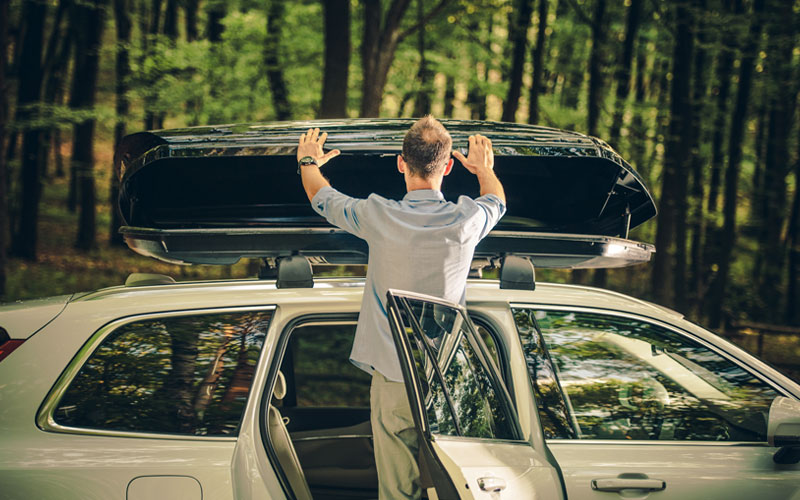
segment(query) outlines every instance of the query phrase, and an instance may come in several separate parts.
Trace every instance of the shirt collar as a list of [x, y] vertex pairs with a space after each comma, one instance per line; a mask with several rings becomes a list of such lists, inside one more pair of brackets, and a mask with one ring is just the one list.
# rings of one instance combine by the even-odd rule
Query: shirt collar
[[444, 197], [441, 191], [438, 190], [424, 189], [410, 191], [402, 198], [406, 201], [443, 201]]

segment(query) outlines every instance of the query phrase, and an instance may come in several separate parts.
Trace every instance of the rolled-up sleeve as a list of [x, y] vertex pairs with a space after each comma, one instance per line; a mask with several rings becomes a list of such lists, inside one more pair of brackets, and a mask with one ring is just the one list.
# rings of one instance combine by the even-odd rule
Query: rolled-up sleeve
[[366, 236], [364, 227], [365, 217], [365, 204], [367, 200], [351, 197], [344, 194], [329, 186], [325, 186], [316, 193], [311, 202], [312, 207], [316, 212], [325, 217], [328, 222], [356, 236], [363, 238]]
[[483, 239], [494, 227], [505, 213], [506, 211], [506, 205], [499, 197], [493, 194], [486, 194], [475, 199], [475, 202], [485, 215], [485, 223], [479, 234], [479, 239]]

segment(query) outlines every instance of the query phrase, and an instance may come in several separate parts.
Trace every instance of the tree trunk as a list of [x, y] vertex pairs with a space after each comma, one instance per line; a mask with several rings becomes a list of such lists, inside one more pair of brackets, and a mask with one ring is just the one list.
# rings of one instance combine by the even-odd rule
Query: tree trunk
[[637, 168], [638, 172], [643, 176], [649, 185], [653, 185], [650, 176], [652, 170], [644, 168], [646, 164], [645, 160], [647, 148], [648, 136], [646, 127], [643, 116], [645, 110], [643, 110], [646, 94], [646, 88], [644, 76], [647, 70], [647, 49], [645, 43], [640, 42], [638, 45], [636, 65], [635, 90], [634, 99], [635, 104], [631, 127], [630, 153], [632, 162]]
[[[768, 127], [768, 114], [769, 100], [771, 92], [763, 91], [756, 113], [756, 131], [754, 143], [754, 165], [752, 179], [750, 220], [752, 225], [758, 228], [758, 242], [764, 242], [767, 237], [767, 220], [768, 215], [767, 198], [764, 185], [764, 166], [766, 159], [766, 131]], [[752, 273], [752, 282], [757, 291], [761, 285], [763, 276], [764, 252], [758, 251], [754, 257]]]
[[687, 176], [691, 127], [691, 113], [690, 88], [693, 45], [692, 20], [688, 2], [684, 1], [676, 4], [676, 27], [670, 100], [670, 120], [665, 152], [659, 218], [656, 237], [657, 252], [653, 263], [652, 288], [656, 302], [671, 306], [677, 306], [680, 310], [685, 308], [686, 226]]
[[42, 64], [43, 34], [46, 11], [45, 3], [31, 0], [23, 2], [23, 22], [25, 26], [20, 53], [20, 60], [26, 62], [19, 65], [19, 80], [16, 121], [23, 123], [25, 128], [23, 135], [20, 182], [21, 188], [21, 211], [13, 242], [13, 254], [31, 261], [36, 261], [38, 216], [42, 185], [41, 172], [42, 161], [40, 157], [41, 149], [41, 129], [32, 126], [27, 122], [37, 117], [38, 111], [33, 110], [39, 102], [42, 83]]
[[[426, 48], [425, 29], [421, 29], [417, 31], [418, 37], [418, 52], [420, 56], [420, 64], [417, 77], [418, 78], [419, 88], [416, 94], [415, 100], [414, 115], [419, 117], [429, 114], [431, 109], [431, 96], [432, 76], [427, 64], [426, 55]], [[424, 0], [416, 0], [417, 8], [417, 23], [424, 23]]]
[[453, 116], [455, 95], [456, 91], [455, 86], [455, 78], [451, 75], [447, 73], [445, 83], [444, 106], [443, 114], [445, 118], [452, 118]]
[[212, 43], [216, 43], [222, 41], [222, 34], [224, 30], [224, 25], [222, 24], [222, 20], [225, 16], [226, 12], [226, 2], [223, 0], [212, 0], [206, 4], [207, 12], [206, 38]]
[[532, 62], [533, 66], [532, 83], [529, 95], [528, 123], [532, 124], [538, 124], [540, 119], [539, 96], [543, 89], [544, 65], [544, 54], [547, 37], [547, 21], [549, 0], [539, 0], [538, 20], [536, 44], [532, 51]]
[[199, 35], [198, 30], [198, 18], [199, 0], [185, 0], [183, 4], [185, 11], [185, 21], [186, 37], [187, 41], [192, 41], [197, 40]]
[[8, 267], [7, 260], [7, 255], [9, 231], [9, 196], [7, 183], [8, 175], [5, 146], [6, 132], [6, 126], [8, 119], [8, 104], [7, 99], [8, 91], [5, 78], [7, 65], [8, 30], [9, 0], [0, 0], [0, 45], [3, 49], [0, 53], [0, 299], [6, 296], [7, 271]]
[[164, 18], [163, 33], [169, 38], [174, 41], [178, 39], [178, 21], [177, 16], [178, 4], [178, 0], [167, 0]]
[[691, 127], [690, 136], [691, 194], [689, 199], [691, 211], [689, 221], [691, 232], [691, 264], [688, 283], [689, 283], [688, 296], [692, 314], [699, 315], [701, 311], [700, 304], [701, 299], [704, 295], [703, 243], [705, 239], [704, 196], [704, 178], [703, 167], [706, 163], [700, 147], [704, 129], [702, 122], [706, 114], [704, 108], [707, 96], [707, 52], [705, 47], [708, 41], [705, 21], [707, 10], [706, 0], [699, 0], [699, 14], [697, 18], [697, 47], [695, 51], [693, 77], [693, 88], [691, 100]]
[[[69, 33], [63, 34], [62, 24], [69, 0], [60, 0], [57, 7], [44, 56], [42, 76], [44, 89], [42, 103], [50, 109], [56, 102], [59, 87], [63, 79], [62, 75], [66, 72], [65, 68], [69, 54], [68, 48], [70, 40]], [[42, 149], [40, 156], [42, 163], [42, 175], [44, 179], [48, 179], [48, 167], [52, 141], [53, 131], [57, 128], [57, 124], [44, 127], [41, 140]], [[52, 115], [52, 111], [48, 110], [42, 118], [51, 123], [56, 122]], [[60, 154], [56, 150], [55, 155]]]
[[[787, 206], [786, 179], [791, 163], [789, 148], [789, 135], [792, 128], [795, 109], [790, 103], [797, 103], [797, 94], [793, 80], [792, 52], [794, 48], [795, 32], [793, 23], [785, 21], [793, 16], [792, 3], [780, 0], [772, 0], [766, 11], [770, 17], [767, 41], [767, 62], [774, 89], [770, 94], [766, 153], [764, 169], [765, 217], [763, 221], [764, 238], [759, 241], [760, 252], [763, 256], [764, 267], [759, 294], [764, 302], [768, 318], [777, 315], [782, 297], [782, 281], [785, 250], [782, 239], [782, 234]], [[755, 319], [768, 319], [764, 317]]]
[[598, 135], [598, 126], [600, 110], [602, 100], [603, 82], [603, 75], [602, 68], [604, 64], [605, 54], [604, 56], [605, 46], [606, 31], [605, 20], [606, 0], [595, 0], [595, 8], [592, 20], [591, 33], [592, 31], [592, 47], [590, 56], [589, 67], [590, 78], [588, 96], [588, 134], [594, 136]]
[[630, 92], [630, 86], [634, 49], [634, 43], [638, 35], [638, 30], [640, 22], [643, 4], [643, 0], [631, 0], [627, 13], [626, 27], [622, 58], [618, 64], [615, 74], [616, 86], [616, 95], [612, 124], [609, 133], [609, 142], [611, 146], [620, 149], [620, 134], [623, 123], [624, 113], [626, 108], [625, 104]]
[[325, 38], [324, 42], [325, 60], [320, 118], [347, 118], [347, 96], [351, 47], [351, 17], [350, 0], [323, 0]]
[[[96, 0], [92, 2], [84, 1], [76, 4], [75, 15], [84, 22], [76, 34], [76, 49], [75, 72], [70, 106], [74, 109], [93, 110], [95, 103], [100, 51], [105, 9], [104, 0]], [[96, 211], [93, 144], [94, 138], [95, 118], [90, 118], [74, 125], [72, 164], [79, 174], [78, 178], [80, 195], [78, 232], [75, 247], [82, 250], [89, 250], [95, 246], [95, 225]]]
[[525, 57], [527, 52], [528, 30], [530, 26], [533, 7], [533, 0], [515, 0], [515, 9], [516, 17], [512, 17], [512, 23], [509, 29], [509, 41], [512, 45], [512, 62], [509, 77], [509, 88], [504, 102], [501, 120], [507, 122], [516, 122], [516, 114], [519, 104], [522, 86], [522, 79], [525, 62]]
[[428, 22], [449, 3], [449, 0], [442, 0], [424, 16], [424, 23], [417, 23], [401, 32], [400, 28], [401, 24], [411, 0], [392, 0], [384, 18], [380, 0], [364, 0], [364, 29], [361, 47], [362, 65], [362, 100], [359, 114], [363, 117], [375, 117], [379, 116], [383, 93], [397, 46], [404, 39]]
[[[718, 272], [711, 291], [709, 305], [709, 323], [712, 328], [721, 328], [723, 320], [724, 297], [727, 289], [734, 246], [736, 242], [736, 214], [739, 173], [742, 155], [742, 144], [751, 89], [755, 58], [761, 31], [761, 14], [764, 9], [764, 0], [755, 0], [747, 42], [743, 52], [739, 70], [739, 80], [735, 105], [731, 121], [728, 149], [728, 165], [725, 176], [723, 215], [724, 221], [721, 239]], [[741, 0], [737, 0], [736, 12], [743, 12]]]
[[[717, 84], [712, 93], [716, 94], [716, 108], [712, 140], [711, 177], [709, 184], [709, 194], [707, 202], [707, 210], [711, 213], [716, 213], [718, 209], [718, 198], [724, 159], [724, 139], [727, 126], [728, 106], [730, 91], [731, 77], [734, 61], [734, 49], [736, 45], [736, 40], [731, 31], [730, 27], [724, 27], [722, 42], [717, 67]], [[722, 13], [730, 15], [733, 11], [732, 0], [723, 0]]]
[[[786, 322], [793, 325], [800, 325], [800, 151], [798, 151], [798, 159], [795, 164], [794, 172], [795, 184], [794, 200], [792, 206], [791, 220], [787, 237], [789, 245], [788, 283], [787, 290], [787, 302], [785, 312]], [[798, 140], [798, 149], [800, 149], [800, 140]]]
[[272, 101], [277, 120], [281, 121], [288, 120], [291, 116], [291, 107], [289, 102], [288, 89], [285, 82], [282, 66], [280, 60], [280, 50], [281, 30], [285, 9], [284, 0], [269, 0], [267, 20], [267, 33], [265, 43], [265, 58], [267, 78], [272, 96]]
[[[130, 73], [129, 52], [128, 48], [131, 35], [131, 21], [129, 12], [130, 0], [114, 0], [114, 12], [117, 35], [116, 74], [116, 84], [115, 89], [117, 122], [114, 129], [114, 150], [116, 150], [126, 132], [126, 123], [129, 111], [129, 101], [127, 96], [128, 86], [128, 80]], [[122, 221], [116, 204], [119, 193], [119, 180], [116, 174], [112, 173], [110, 181], [109, 202], [111, 213], [109, 232], [109, 243], [114, 246], [124, 246], [124, 241], [119, 231]]]
[[[487, 116], [486, 96], [481, 85], [482, 82], [488, 82], [488, 75], [489, 69], [487, 64], [485, 64], [482, 72], [478, 69], [477, 64], [474, 64], [475, 68], [473, 69], [467, 96], [466, 103], [470, 110], [471, 119], [476, 120], [486, 120]], [[493, 27], [491, 17], [488, 18], [488, 28], [486, 31], [486, 40], [482, 40], [489, 52], [492, 50], [490, 40]], [[477, 33], [482, 31], [479, 23], [475, 22], [470, 24], [469, 28], [470, 32]]]

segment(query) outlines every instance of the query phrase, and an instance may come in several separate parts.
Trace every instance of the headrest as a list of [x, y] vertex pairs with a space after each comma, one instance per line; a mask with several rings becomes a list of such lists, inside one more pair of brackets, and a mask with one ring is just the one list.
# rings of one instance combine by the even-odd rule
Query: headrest
[[282, 372], [278, 370], [277, 377], [273, 391], [273, 395], [276, 399], [281, 400], [286, 394], [287, 389], [286, 384], [285, 378]]

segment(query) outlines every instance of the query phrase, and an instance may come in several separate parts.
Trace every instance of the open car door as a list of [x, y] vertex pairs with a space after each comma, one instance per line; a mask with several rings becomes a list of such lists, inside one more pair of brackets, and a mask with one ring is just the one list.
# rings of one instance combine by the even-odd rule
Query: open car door
[[388, 315], [403, 373], [413, 418], [420, 437], [420, 469], [430, 498], [451, 499], [566, 499], [560, 473], [555, 464], [549, 462], [545, 450], [538, 450], [523, 437], [512, 402], [484, 345], [462, 307], [436, 298], [391, 289], [387, 295]]

